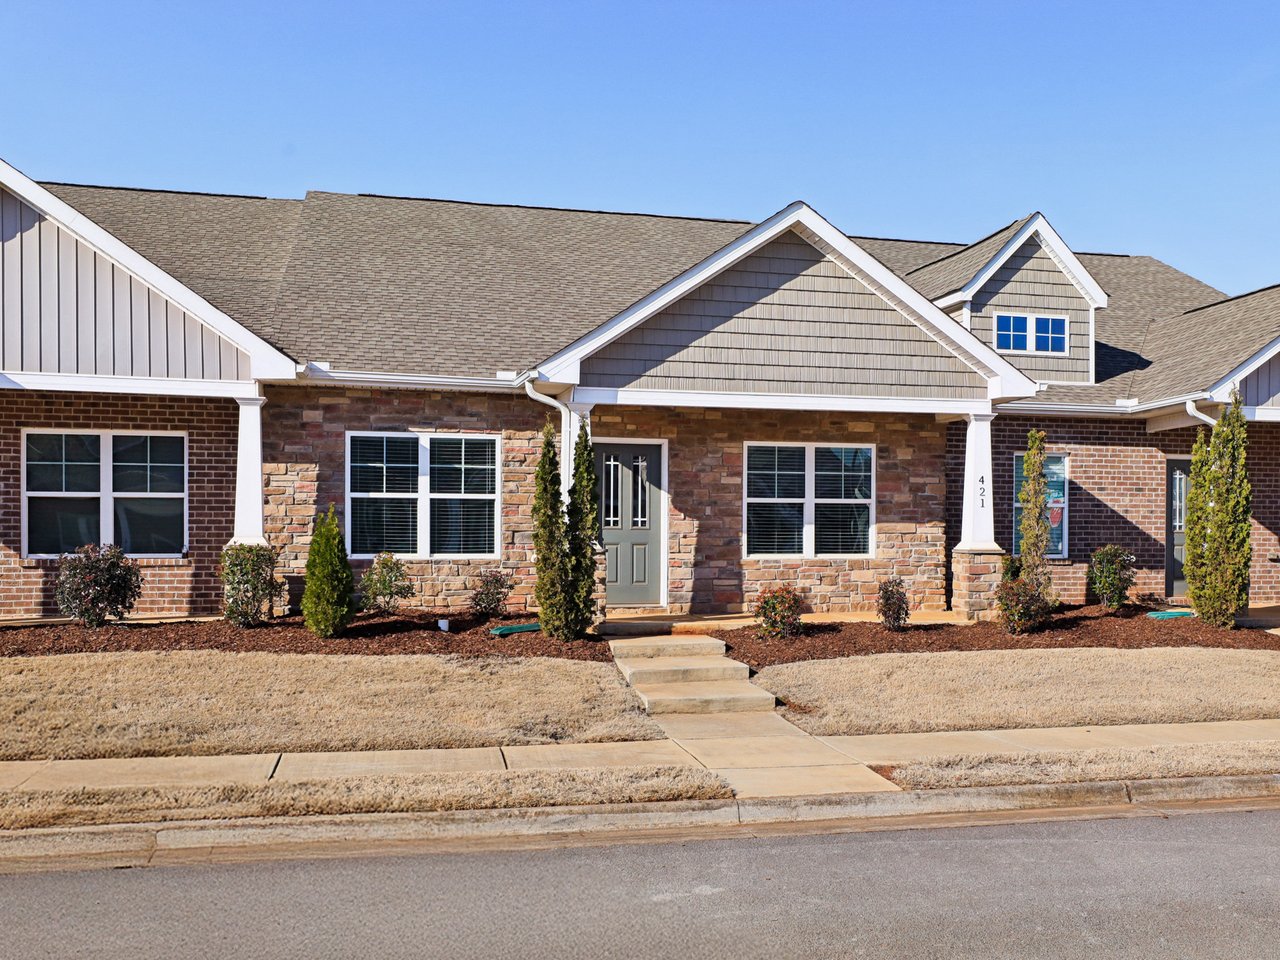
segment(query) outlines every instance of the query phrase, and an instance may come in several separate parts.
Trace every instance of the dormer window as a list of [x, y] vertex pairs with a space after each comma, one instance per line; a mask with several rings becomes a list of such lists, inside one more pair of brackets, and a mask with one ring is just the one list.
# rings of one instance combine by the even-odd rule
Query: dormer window
[[[1013, 315], [996, 315], [996, 349], [1003, 352], [1028, 352], [1065, 355], [1068, 351], [1067, 336], [1067, 321], [1066, 317]], [[1033, 335], [1029, 336], [1029, 329], [1033, 331]]]

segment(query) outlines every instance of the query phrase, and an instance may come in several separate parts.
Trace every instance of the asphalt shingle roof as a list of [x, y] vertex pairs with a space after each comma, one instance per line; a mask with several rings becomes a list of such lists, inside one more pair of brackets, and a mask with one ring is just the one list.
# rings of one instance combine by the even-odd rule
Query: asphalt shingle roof
[[[484, 377], [534, 366], [747, 231], [751, 222], [541, 208], [318, 192], [299, 200], [48, 184], [52, 192], [297, 361], [327, 361], [337, 369]], [[1280, 296], [1267, 291], [1225, 302], [1219, 291], [1149, 256], [1078, 254], [1109, 296], [1109, 308], [1097, 312], [1097, 384], [1049, 387], [1037, 400], [1108, 405], [1122, 398], [1157, 399], [1205, 387], [1280, 333]], [[1025, 217], [970, 245], [853, 236], [867, 251], [933, 299], [960, 287], [1026, 222]], [[1185, 312], [1220, 301], [1212, 310]]]

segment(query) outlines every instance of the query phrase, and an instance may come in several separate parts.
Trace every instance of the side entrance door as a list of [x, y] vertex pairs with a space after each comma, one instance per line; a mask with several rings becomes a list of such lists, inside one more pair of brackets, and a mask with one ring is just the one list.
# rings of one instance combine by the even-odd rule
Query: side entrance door
[[662, 556], [659, 485], [662, 477], [662, 444], [600, 442], [595, 444], [596, 463], [600, 495], [600, 527], [607, 563], [607, 603], [611, 606], [656, 605], [661, 603]]
[[1185, 597], [1187, 589], [1183, 569], [1185, 559], [1187, 496], [1189, 486], [1190, 460], [1170, 459], [1167, 464], [1166, 509], [1166, 596], [1171, 597]]

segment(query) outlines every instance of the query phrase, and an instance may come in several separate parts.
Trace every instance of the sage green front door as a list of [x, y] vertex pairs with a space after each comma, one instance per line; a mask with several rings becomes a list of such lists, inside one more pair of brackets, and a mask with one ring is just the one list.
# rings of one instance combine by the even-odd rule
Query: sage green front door
[[602, 442], [595, 444], [600, 502], [600, 526], [607, 564], [607, 602], [609, 606], [656, 605], [661, 603], [662, 564], [660, 483], [662, 475], [662, 446], [658, 444]]

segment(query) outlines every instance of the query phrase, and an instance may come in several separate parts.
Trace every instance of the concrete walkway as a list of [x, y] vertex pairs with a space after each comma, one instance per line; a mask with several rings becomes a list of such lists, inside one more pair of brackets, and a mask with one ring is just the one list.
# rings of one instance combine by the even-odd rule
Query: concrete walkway
[[669, 739], [614, 743], [541, 745], [455, 749], [128, 758], [115, 759], [0, 762], [0, 790], [37, 790], [200, 786], [469, 771], [668, 765], [702, 766], [724, 776], [742, 799], [899, 791], [897, 786], [873, 772], [867, 764], [899, 765], [915, 760], [959, 753], [1033, 753], [1113, 747], [1135, 747], [1280, 739], [1280, 719], [1194, 723], [897, 734], [814, 738], [773, 713], [772, 712], [656, 716]]

